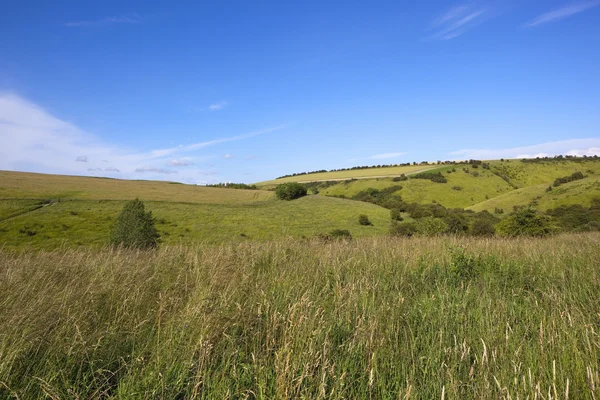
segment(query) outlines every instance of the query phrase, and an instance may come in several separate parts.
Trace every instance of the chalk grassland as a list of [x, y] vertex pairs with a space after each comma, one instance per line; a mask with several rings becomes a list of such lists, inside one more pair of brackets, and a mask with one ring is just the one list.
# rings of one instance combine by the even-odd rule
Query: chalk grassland
[[[410, 179], [406, 181], [394, 182], [390, 179], [360, 180], [352, 181], [334, 185], [320, 191], [323, 195], [352, 197], [361, 191], [369, 188], [382, 189], [395, 185], [403, 186], [397, 193], [408, 203], [430, 203], [434, 201], [448, 208], [458, 207], [463, 208], [485, 201], [486, 197], [491, 198], [514, 190], [508, 183], [488, 170], [471, 168], [468, 173], [463, 171], [464, 165], [454, 167], [444, 167], [433, 169], [432, 172], [441, 172], [449, 182], [442, 184], [423, 179]], [[457, 171], [449, 173], [445, 172], [453, 169]]]
[[207, 399], [264, 398], [359, 399], [600, 398], [600, 253], [598, 233], [557, 236], [549, 239], [487, 240], [448, 237], [407, 239], [372, 238], [330, 243], [296, 240], [190, 248], [165, 246], [155, 252], [131, 252], [119, 250], [70, 250], [17, 253], [0, 251], [0, 398], [202, 398]]
[[377, 176], [381, 177], [390, 176], [399, 176], [403, 174], [408, 174], [427, 170], [432, 168], [432, 166], [414, 166], [410, 166], [388, 167], [361, 169], [342, 171], [327, 172], [301, 175], [266, 181], [257, 183], [258, 187], [270, 187], [287, 182], [304, 182], [321, 181], [347, 179], [360, 178], [365, 178]]
[[[538, 202], [544, 209], [564, 204], [583, 204], [588, 205], [591, 198], [598, 196], [596, 183], [600, 180], [600, 160], [558, 161], [534, 163], [525, 163], [519, 160], [501, 161], [489, 161], [490, 169], [477, 168], [464, 164], [434, 167], [428, 171], [434, 173], [441, 172], [448, 182], [442, 184], [420, 179], [411, 179], [400, 182], [393, 182], [391, 178], [367, 179], [341, 182], [319, 190], [321, 195], [352, 197], [361, 191], [370, 188], [383, 189], [397, 184], [403, 188], [396, 193], [409, 203], [431, 203], [436, 202], [450, 208], [456, 207], [477, 210], [493, 210], [496, 205], [511, 211], [513, 205], [527, 205], [541, 196]], [[556, 192], [545, 194], [544, 190], [558, 178], [568, 176], [576, 172], [581, 172], [588, 177], [581, 181], [560, 186]], [[371, 169], [371, 174], [377, 174], [377, 169]]]
[[591, 204], [592, 199], [596, 198], [600, 198], [600, 175], [592, 175], [587, 178], [563, 184], [557, 187], [553, 187], [551, 191], [547, 190], [549, 185], [545, 183], [512, 191], [470, 207], [473, 211], [480, 211], [485, 210], [492, 211], [497, 208], [501, 208], [508, 211], [512, 210], [513, 206], [526, 206], [533, 203], [541, 210], [545, 210], [555, 208], [564, 205], [580, 204], [587, 207]]
[[269, 199], [274, 195], [270, 191], [238, 190], [219, 188], [211, 188], [167, 182], [151, 181], [135, 181], [100, 178], [55, 175], [4, 171], [0, 171], [0, 198], [7, 199], [56, 199], [65, 200], [69, 199], [92, 200], [131, 200], [137, 198], [146, 201], [167, 201], [197, 203], [231, 204], [256, 202]]
[[[390, 215], [388, 210], [372, 204], [318, 196], [308, 196], [291, 202], [273, 199], [265, 201], [245, 204], [199, 204], [168, 202], [146, 202], [146, 209], [152, 211], [164, 244], [219, 243], [229, 241], [237, 242], [252, 239], [264, 240], [284, 237], [314, 236], [321, 233], [327, 233], [334, 229], [348, 229], [354, 236], [377, 235], [386, 234], [389, 229]], [[107, 246], [111, 226], [124, 205], [123, 201], [92, 201], [70, 200], [54, 203], [0, 222], [0, 247], [13, 248], [53, 249], [63, 246]], [[357, 222], [360, 214], [367, 214], [373, 226], [362, 226]], [[6, 201], [0, 200], [0, 211], [2, 204]]]

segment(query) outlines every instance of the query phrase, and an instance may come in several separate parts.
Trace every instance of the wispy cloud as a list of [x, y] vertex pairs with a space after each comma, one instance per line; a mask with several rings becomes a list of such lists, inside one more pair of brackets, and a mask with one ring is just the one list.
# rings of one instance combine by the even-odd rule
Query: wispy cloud
[[160, 168], [152, 167], [144, 167], [140, 168], [136, 168], [135, 171], [137, 173], [145, 173], [150, 172], [162, 174], [173, 174], [178, 172], [179, 171]]
[[429, 31], [434, 31], [434, 33], [428, 36], [425, 40], [449, 40], [457, 37], [465, 33], [479, 24], [485, 19], [488, 10], [482, 7], [478, 7], [470, 4], [462, 4], [449, 10], [435, 19], [430, 26]]
[[559, 155], [575, 155], [579, 156], [588, 155], [586, 156], [600, 155], [600, 138], [589, 138], [585, 139], [572, 139], [560, 141], [549, 142], [528, 146], [500, 149], [464, 149], [448, 153], [460, 159], [488, 159], [511, 158], [528, 158], [543, 157]]
[[528, 23], [524, 26], [530, 28], [544, 24], [554, 22], [588, 10], [600, 5], [600, 0], [595, 0], [581, 3], [573, 4], [545, 13], [539, 16]]
[[75, 161], [78, 162], [83, 162], [87, 163], [88, 161], [88, 157], [86, 156], [78, 156]]
[[166, 163], [165, 165], [170, 166], [177, 167], [181, 167], [194, 165], [194, 163], [190, 158], [186, 157], [187, 158], [174, 159]]
[[135, 13], [128, 13], [130, 14], [125, 14], [114, 16], [93, 20], [85, 20], [69, 22], [65, 23], [64, 26], [69, 27], [86, 27], [103, 26], [117, 24], [137, 24], [143, 22], [143, 18], [139, 14]]
[[223, 101], [209, 105], [208, 109], [210, 110], [208, 111], [218, 111], [223, 109], [229, 105], [229, 102], [225, 101]]
[[225, 159], [233, 159], [234, 157], [233, 155], [229, 154], [226, 154], [222, 155], [222, 158]]
[[[283, 129], [289, 125], [283, 125], [235, 136], [217, 138], [201, 142], [164, 149], [148, 150], [131, 149], [106, 142], [72, 124], [55, 117], [39, 106], [13, 94], [0, 92], [0, 170], [9, 170], [83, 175], [88, 174], [114, 176], [118, 173], [122, 178], [134, 178], [141, 172], [153, 179], [159, 179], [175, 169], [158, 168], [161, 165], [175, 167], [190, 166], [177, 172], [177, 179], [183, 182], [196, 183], [199, 169], [192, 166], [192, 161], [219, 157], [219, 153], [213, 154], [203, 154], [199, 152], [209, 147], [254, 137]], [[79, 158], [81, 162], [73, 162]], [[87, 163], [83, 162], [85, 156]]]

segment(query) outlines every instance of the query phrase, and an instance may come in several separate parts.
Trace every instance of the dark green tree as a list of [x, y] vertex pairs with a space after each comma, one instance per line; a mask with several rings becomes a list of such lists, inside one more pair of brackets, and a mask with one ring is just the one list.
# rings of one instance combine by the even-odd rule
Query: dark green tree
[[541, 213], [530, 207], [528, 208], [518, 209], [505, 219], [500, 222], [496, 227], [496, 233], [502, 236], [527, 236], [540, 237], [547, 236], [557, 231], [557, 230], [552, 221], [551, 217]]
[[146, 212], [143, 202], [138, 199], [136, 199], [126, 203], [116, 220], [112, 228], [110, 236], [110, 243], [114, 245], [119, 245], [130, 248], [148, 249], [157, 247], [160, 240], [160, 235], [155, 227], [155, 222], [151, 212]]
[[279, 199], [284, 200], [293, 200], [304, 196], [307, 194], [307, 190], [306, 186], [296, 182], [289, 182], [277, 186], [276, 190], [276, 194]]

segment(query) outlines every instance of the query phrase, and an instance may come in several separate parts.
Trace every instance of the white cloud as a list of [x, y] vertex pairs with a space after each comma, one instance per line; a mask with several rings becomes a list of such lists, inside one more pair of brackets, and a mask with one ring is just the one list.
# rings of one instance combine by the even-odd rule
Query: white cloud
[[174, 159], [170, 161], [165, 164], [167, 166], [176, 166], [180, 167], [185, 166], [189, 166], [194, 165], [194, 162], [188, 157], [184, 157], [186, 158]]
[[455, 7], [449, 10], [434, 20], [429, 30], [434, 30], [433, 34], [426, 38], [426, 40], [449, 40], [457, 37], [467, 32], [482, 22], [485, 18], [488, 11], [484, 8], [472, 6], [474, 5], [463, 4]]
[[366, 158], [369, 159], [386, 159], [397, 158], [403, 156], [407, 154], [406, 152], [396, 152], [392, 153], [387, 153], [377, 154]]
[[226, 154], [222, 155], [222, 158], [225, 159], [230, 159], [234, 158], [234, 156], [230, 154]]
[[525, 27], [533, 27], [544, 24], [557, 21], [571, 16], [585, 11], [600, 5], [600, 0], [597, 0], [574, 4], [551, 11], [543, 14], [534, 19], [525, 25]]
[[512, 158], [531, 158], [552, 156], [559, 155], [600, 155], [600, 138], [589, 138], [587, 139], [573, 139], [543, 143], [529, 146], [501, 149], [465, 149], [452, 152], [448, 154], [456, 156], [460, 159], [489, 159]]
[[103, 172], [103, 169], [101, 168], [88, 168], [87, 171], [90, 172]]
[[[16, 95], [0, 92], [0, 169], [22, 171], [82, 175], [88, 174], [114, 176], [114, 173], [121, 172], [120, 176], [124, 178], [132, 178], [137, 176], [135, 170], [140, 168], [151, 178], [161, 179], [166, 170], [155, 168], [151, 170], [149, 166], [164, 165], [170, 162], [191, 159], [190, 157], [173, 157], [183, 153], [195, 153], [193, 158], [199, 160], [210, 156], [196, 153], [208, 147], [250, 138], [283, 129], [286, 125], [274, 127], [237, 136], [218, 138], [206, 141], [171, 148], [141, 151], [136, 149], [130, 149], [114, 144], [110, 144], [70, 123], [64, 121], [52, 115], [40, 107]], [[196, 181], [198, 169], [186, 168], [176, 176], [182, 181]], [[88, 162], [72, 162], [79, 157], [86, 157]], [[92, 160], [99, 160], [97, 164]]]
[[223, 101], [209, 105], [208, 109], [211, 111], [216, 111], [221, 110], [228, 106], [229, 104], [230, 103], [226, 101]]
[[135, 24], [140, 23], [144, 20], [139, 14], [135, 13], [128, 13], [130, 14], [125, 14], [103, 18], [95, 20], [86, 20], [70, 22], [65, 23], [64, 26], [69, 27], [87, 27], [102, 26], [114, 24]]
[[78, 156], [75, 161], [78, 162], [83, 162], [87, 163], [88, 161], [88, 157], [86, 156]]

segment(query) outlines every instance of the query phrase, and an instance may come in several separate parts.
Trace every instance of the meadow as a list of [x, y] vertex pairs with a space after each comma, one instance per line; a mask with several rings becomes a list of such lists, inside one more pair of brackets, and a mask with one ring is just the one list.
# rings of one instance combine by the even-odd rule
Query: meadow
[[286, 398], [336, 399], [526, 398], [533, 399], [600, 399], [600, 233], [562, 235], [545, 239], [480, 239], [449, 237], [399, 239], [384, 237], [329, 242], [295, 239], [210, 246], [164, 246], [155, 251], [129, 251], [121, 249], [64, 249], [48, 252], [0, 252], [0, 398], [125, 398], [281, 399]]

